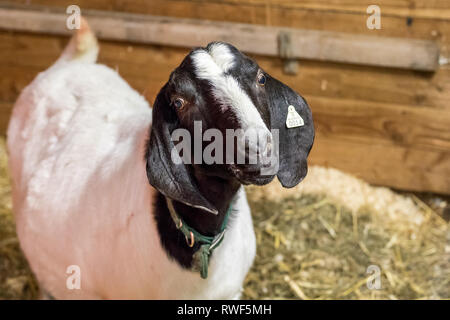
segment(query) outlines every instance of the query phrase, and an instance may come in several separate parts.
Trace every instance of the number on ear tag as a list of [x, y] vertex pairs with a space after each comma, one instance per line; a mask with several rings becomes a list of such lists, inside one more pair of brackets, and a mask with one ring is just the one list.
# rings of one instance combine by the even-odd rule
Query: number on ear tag
[[299, 115], [295, 109], [295, 107], [289, 104], [287, 117], [286, 122], [286, 124], [287, 128], [291, 128], [300, 127], [304, 125], [304, 121], [300, 115]]

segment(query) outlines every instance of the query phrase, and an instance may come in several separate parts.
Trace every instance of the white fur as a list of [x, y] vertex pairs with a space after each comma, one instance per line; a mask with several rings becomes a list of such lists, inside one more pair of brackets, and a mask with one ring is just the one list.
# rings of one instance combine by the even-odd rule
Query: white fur
[[[201, 279], [199, 273], [183, 269], [167, 256], [161, 245], [152, 211], [152, 202], [155, 191], [147, 181], [144, 156], [145, 145], [151, 122], [151, 110], [143, 97], [138, 94], [115, 72], [104, 66], [80, 60], [63, 61], [42, 73], [23, 91], [14, 108], [8, 131], [8, 145], [13, 186], [13, 202], [19, 239], [23, 250], [42, 288], [58, 299], [226, 299], [239, 297], [242, 284], [255, 256], [255, 240], [250, 213], [244, 190], [240, 188], [234, 208], [237, 212], [230, 222], [223, 243], [214, 251], [210, 264], [208, 280]], [[67, 267], [75, 264], [81, 268], [81, 290], [66, 288]]]
[[211, 45], [209, 53], [214, 62], [218, 65], [223, 72], [226, 72], [232, 68], [234, 64], [234, 56], [226, 45], [222, 43], [216, 43], [212, 45]]
[[200, 49], [195, 52], [192, 57], [196, 71], [196, 75], [199, 79], [208, 80], [211, 84], [213, 88], [213, 94], [223, 107], [231, 107], [236, 114], [244, 130], [251, 128], [268, 131], [267, 127], [264, 123], [257, 109], [245, 91], [240, 86], [238, 81], [232, 76], [226, 73], [233, 65], [234, 61], [234, 57], [226, 45], [219, 43], [211, 45], [210, 52]]

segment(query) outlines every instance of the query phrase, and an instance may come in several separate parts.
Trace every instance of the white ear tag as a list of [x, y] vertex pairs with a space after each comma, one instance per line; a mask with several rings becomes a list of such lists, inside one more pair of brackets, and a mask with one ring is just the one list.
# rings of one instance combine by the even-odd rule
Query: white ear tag
[[289, 104], [287, 117], [286, 122], [286, 124], [287, 128], [292, 128], [299, 127], [304, 125], [304, 121], [300, 115], [299, 115], [295, 109], [295, 107]]

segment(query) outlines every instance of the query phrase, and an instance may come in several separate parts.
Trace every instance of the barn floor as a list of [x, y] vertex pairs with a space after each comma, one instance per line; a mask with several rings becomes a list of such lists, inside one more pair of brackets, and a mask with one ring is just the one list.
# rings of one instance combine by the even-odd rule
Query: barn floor
[[[252, 208], [258, 245], [257, 255], [254, 265], [245, 282], [243, 299], [450, 299], [450, 225], [430, 207], [413, 195], [399, 195], [386, 188], [376, 188], [337, 170], [311, 166], [307, 179], [296, 188], [283, 191], [277, 182], [261, 188], [252, 187], [248, 188], [249, 201]], [[36, 299], [38, 294], [37, 285], [20, 250], [14, 227], [11, 211], [10, 187], [6, 166], [7, 159], [3, 137], [0, 141], [0, 299]], [[366, 270], [373, 264], [381, 269], [381, 288], [369, 290], [366, 283], [375, 281]]]

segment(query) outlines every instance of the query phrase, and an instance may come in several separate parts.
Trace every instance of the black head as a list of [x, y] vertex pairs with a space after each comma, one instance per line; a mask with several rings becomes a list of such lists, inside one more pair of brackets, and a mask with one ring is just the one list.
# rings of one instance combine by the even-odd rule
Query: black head
[[[305, 100], [291, 89], [269, 75], [260, 68], [257, 63], [229, 44], [214, 42], [203, 48], [194, 49], [172, 73], [168, 81], [158, 94], [153, 107], [153, 120], [147, 152], [147, 173], [150, 184], [166, 196], [194, 207], [201, 208], [216, 214], [216, 209], [199, 191], [196, 185], [195, 174], [199, 172], [226, 180], [236, 180], [241, 183], [262, 185], [271, 181], [276, 174], [284, 187], [294, 187], [307, 175], [307, 157], [312, 146], [314, 138], [314, 129], [311, 112]], [[295, 110], [291, 117], [298, 124], [288, 128], [287, 123], [289, 106]]]

